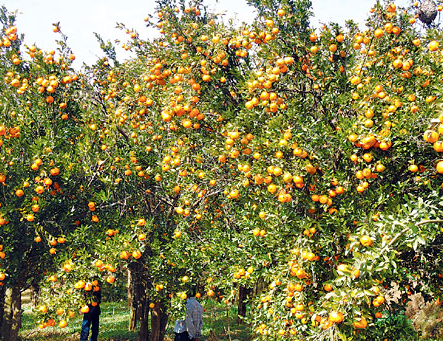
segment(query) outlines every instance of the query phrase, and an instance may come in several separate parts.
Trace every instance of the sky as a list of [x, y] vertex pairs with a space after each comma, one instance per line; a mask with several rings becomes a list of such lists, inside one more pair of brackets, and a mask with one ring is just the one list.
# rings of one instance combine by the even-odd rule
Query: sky
[[[17, 25], [19, 33], [25, 33], [25, 43], [31, 45], [35, 43], [39, 47], [48, 51], [57, 47], [54, 41], [58, 36], [52, 32], [52, 23], [60, 22], [62, 30], [68, 37], [68, 44], [73, 50], [76, 57], [75, 67], [79, 67], [84, 62], [91, 65], [102, 53], [92, 32], [97, 32], [106, 40], [127, 40], [127, 35], [115, 28], [117, 22], [123, 23], [129, 28], [135, 28], [142, 37], [153, 36], [154, 32], [147, 30], [143, 19], [149, 14], [154, 14], [155, 0], [37, 0], [0, 0], [0, 4], [4, 5], [11, 11], [17, 10]], [[352, 18], [363, 25], [366, 17], [376, 0], [312, 0], [315, 17], [311, 20], [314, 26], [333, 21], [342, 24], [348, 19]], [[240, 22], [250, 22], [254, 16], [252, 8], [247, 5], [246, 0], [208, 0], [204, 2], [217, 12], [225, 12], [227, 17], [234, 17]], [[125, 52], [122, 48], [117, 48], [118, 57], [121, 59], [126, 57]], [[396, 0], [397, 5], [406, 5], [409, 0]]]

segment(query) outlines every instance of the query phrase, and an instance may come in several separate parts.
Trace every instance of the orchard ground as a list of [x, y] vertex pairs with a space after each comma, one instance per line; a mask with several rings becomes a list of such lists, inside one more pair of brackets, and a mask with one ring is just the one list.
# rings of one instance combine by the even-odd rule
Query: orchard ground
[[[209, 301], [205, 309], [204, 318], [204, 324], [202, 341], [230, 340], [245, 341], [252, 340], [252, 331], [245, 323], [236, 323], [237, 310], [231, 306], [227, 311], [225, 304]], [[30, 301], [30, 292], [26, 291], [23, 295], [24, 309], [23, 322], [23, 326], [20, 333], [21, 340], [32, 341], [77, 341], [80, 334], [80, 328], [82, 319], [81, 315], [77, 315], [70, 326], [63, 330], [56, 327], [48, 328], [44, 331], [40, 330], [36, 327], [36, 316], [32, 311], [32, 304]], [[100, 319], [100, 326], [99, 341], [137, 341], [137, 331], [128, 331], [129, 315], [127, 302], [121, 301], [118, 302], [106, 302], [101, 305], [102, 309], [102, 313]], [[422, 319], [416, 325], [416, 329], [422, 332], [431, 330], [435, 328], [441, 330], [436, 332], [440, 335], [443, 328], [441, 324], [441, 318], [443, 315], [443, 309], [434, 309], [432, 314], [427, 311], [416, 311], [414, 320]], [[167, 334], [170, 336], [165, 338], [165, 341], [173, 341], [174, 337], [171, 324], [167, 329]], [[386, 326], [398, 324], [397, 319], [385, 319]], [[421, 340], [432, 341], [443, 340], [443, 339], [427, 338]], [[410, 340], [415, 339], [418, 335], [411, 333]], [[418, 307], [410, 307], [414, 310]]]
[[[232, 306], [227, 310], [225, 304], [218, 303], [209, 301], [205, 308], [204, 317], [204, 326], [202, 332], [203, 336], [200, 340], [211, 340], [207, 337], [212, 333], [220, 340], [236, 340], [246, 341], [252, 339], [252, 332], [245, 323], [238, 324], [236, 321], [237, 311]], [[36, 316], [33, 312], [33, 308], [30, 298], [30, 292], [26, 291], [23, 295], [24, 308], [23, 321], [23, 325], [20, 334], [21, 340], [32, 341], [41, 341], [45, 340], [58, 341], [78, 341], [80, 334], [82, 317], [79, 313], [67, 328], [63, 329], [56, 327], [50, 327], [40, 331], [36, 325]], [[123, 301], [116, 302], [105, 302], [101, 304], [100, 328], [99, 335], [99, 341], [137, 341], [137, 331], [128, 331], [128, 326], [130, 317], [127, 302]], [[173, 332], [173, 325], [175, 321], [171, 321], [167, 330], [168, 337], [164, 341], [171, 341], [174, 339]]]

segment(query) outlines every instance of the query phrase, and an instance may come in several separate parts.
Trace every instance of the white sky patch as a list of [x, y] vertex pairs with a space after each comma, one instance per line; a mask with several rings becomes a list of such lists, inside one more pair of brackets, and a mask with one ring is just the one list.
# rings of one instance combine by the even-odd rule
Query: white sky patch
[[[105, 41], [118, 39], [125, 42], [129, 37], [123, 32], [115, 28], [117, 22], [124, 23], [127, 27], [136, 29], [143, 38], [152, 37], [153, 32], [148, 30], [143, 19], [149, 14], [154, 14], [154, 9], [156, 5], [154, 0], [132, 0], [128, 1], [116, 0], [47, 0], [43, 1], [31, 0], [3, 0], [2, 3], [11, 11], [17, 10], [18, 14], [17, 23], [19, 33], [25, 33], [25, 42], [29, 45], [35, 44], [44, 50], [48, 51], [57, 47], [54, 41], [59, 36], [52, 32], [52, 23], [59, 22], [63, 31], [68, 37], [68, 44], [73, 50], [77, 58], [74, 67], [80, 67], [82, 63], [92, 64], [98, 57], [103, 55], [95, 38], [93, 32], [99, 33]], [[315, 17], [311, 20], [313, 27], [318, 27], [323, 23], [336, 22], [343, 25], [347, 19], [353, 18], [357, 22], [362, 24], [376, 0], [313, 0], [313, 10]], [[210, 10], [220, 13], [226, 13], [226, 18], [235, 18], [238, 23], [245, 22], [250, 23], [255, 16], [253, 8], [247, 5], [246, 0], [207, 0], [206, 3]], [[117, 47], [118, 58], [121, 59], [129, 56], [121, 47]], [[408, 4], [409, 0], [400, 0], [395, 3], [404, 5]]]

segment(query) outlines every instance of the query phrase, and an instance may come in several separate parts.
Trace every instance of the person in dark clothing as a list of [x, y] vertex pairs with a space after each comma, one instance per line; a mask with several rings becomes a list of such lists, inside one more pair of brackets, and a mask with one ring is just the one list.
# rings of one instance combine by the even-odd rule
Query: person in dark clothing
[[93, 300], [91, 304], [88, 304], [89, 312], [85, 313], [82, 324], [82, 328], [80, 337], [80, 341], [88, 341], [89, 332], [91, 329], [91, 336], [90, 341], [97, 341], [99, 329], [99, 314], [100, 316], [101, 291], [97, 281], [93, 281], [94, 284], [93, 289]]

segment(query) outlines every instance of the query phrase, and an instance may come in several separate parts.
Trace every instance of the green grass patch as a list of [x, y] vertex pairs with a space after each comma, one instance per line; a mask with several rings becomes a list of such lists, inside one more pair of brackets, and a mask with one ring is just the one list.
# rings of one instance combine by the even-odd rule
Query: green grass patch
[[[99, 333], [99, 341], [122, 341], [124, 340], [133, 341], [137, 340], [137, 333], [133, 331], [128, 331], [129, 315], [129, 310], [125, 302], [105, 302], [101, 304], [101, 309]], [[63, 329], [57, 326], [53, 327], [48, 327], [42, 330], [38, 329], [37, 322], [33, 313], [30, 307], [25, 306], [20, 334], [20, 339], [29, 341], [46, 340], [56, 341], [60, 340], [68, 341], [79, 340], [80, 337], [81, 325], [83, 318], [79, 313], [74, 318], [70, 319], [67, 327]]]
[[[251, 330], [244, 324], [237, 324], [236, 310], [235, 307], [226, 308], [226, 305], [211, 301], [205, 303], [204, 324], [202, 332], [203, 336], [201, 340], [206, 340], [211, 330], [219, 340], [236, 340], [247, 341], [251, 339]], [[67, 328], [62, 329], [57, 326], [53, 327], [48, 327], [42, 330], [38, 328], [35, 316], [29, 303], [24, 305], [22, 325], [20, 333], [21, 340], [32, 341], [41, 341], [45, 340], [56, 341], [78, 341], [80, 336], [82, 317], [79, 313], [74, 318], [69, 320]], [[137, 332], [132, 331], [128, 331], [129, 317], [129, 311], [126, 302], [102, 302], [101, 309], [99, 335], [99, 341], [133, 341], [137, 340]], [[176, 320], [171, 319], [168, 324], [166, 335], [169, 340], [174, 338], [173, 328]]]
[[[204, 302], [205, 313], [204, 311], [203, 319], [202, 340], [206, 340], [211, 332], [212, 331], [217, 338], [222, 341], [233, 340], [247, 341], [252, 339], [251, 335], [251, 331], [246, 324], [237, 324], [237, 309], [232, 306], [227, 307], [225, 304], [211, 300]], [[172, 340], [174, 337], [173, 328], [175, 323], [175, 319], [168, 322], [167, 334]]]

